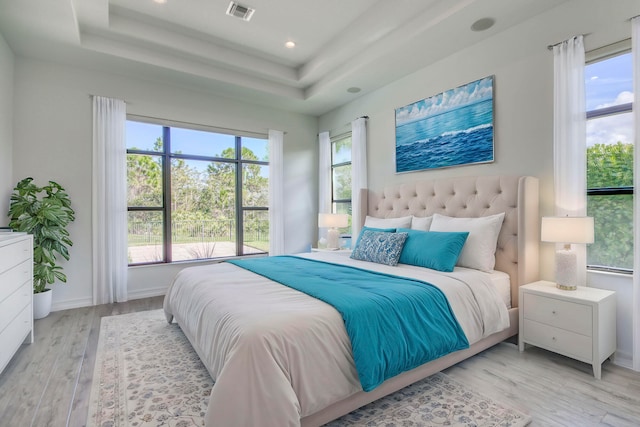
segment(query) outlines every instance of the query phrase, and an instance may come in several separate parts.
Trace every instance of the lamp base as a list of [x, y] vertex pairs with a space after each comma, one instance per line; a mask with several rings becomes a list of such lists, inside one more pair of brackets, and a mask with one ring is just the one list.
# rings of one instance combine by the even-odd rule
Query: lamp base
[[565, 248], [556, 252], [556, 287], [563, 290], [577, 290], [577, 258], [575, 250]]
[[330, 228], [327, 233], [327, 243], [326, 248], [329, 249], [335, 250], [339, 249], [339, 232], [337, 228]]

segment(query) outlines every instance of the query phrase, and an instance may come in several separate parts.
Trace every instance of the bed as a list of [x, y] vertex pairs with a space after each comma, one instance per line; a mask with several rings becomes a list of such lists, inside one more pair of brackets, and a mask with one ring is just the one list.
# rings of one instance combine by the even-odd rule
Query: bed
[[[502, 215], [495, 247], [495, 271], [480, 271], [473, 268], [457, 267], [451, 272], [442, 272], [410, 265], [391, 266], [353, 259], [343, 254], [324, 252], [299, 255], [295, 261], [311, 263], [323, 262], [370, 270], [375, 274], [404, 276], [435, 284], [445, 295], [469, 342], [469, 346], [386, 379], [365, 392], [358, 378], [350, 341], [343, 318], [331, 305], [234, 264], [224, 263], [185, 269], [178, 274], [165, 296], [164, 307], [167, 320], [178, 322], [215, 381], [206, 416], [206, 424], [212, 426], [319, 426], [469, 357], [516, 334], [518, 329], [518, 286], [538, 279], [538, 180], [533, 177], [503, 176], [486, 176], [442, 179], [389, 186], [379, 192], [362, 190], [360, 224], [378, 225], [387, 220], [411, 217], [418, 224], [422, 219], [439, 220], [437, 225], [442, 229], [450, 218], [485, 218]], [[479, 299], [468, 292], [498, 295], [496, 299]], [[506, 283], [507, 293], [500, 296], [495, 283]], [[484, 313], [482, 307], [500, 306], [498, 310]], [[479, 312], [461, 313], [470, 306]]]

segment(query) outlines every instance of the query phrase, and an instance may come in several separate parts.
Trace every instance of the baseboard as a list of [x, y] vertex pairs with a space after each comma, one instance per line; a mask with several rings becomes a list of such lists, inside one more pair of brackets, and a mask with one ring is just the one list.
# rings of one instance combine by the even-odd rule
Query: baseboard
[[[51, 311], [60, 311], [69, 309], [73, 309], [92, 306], [94, 301], [90, 298], [79, 298], [68, 300], [55, 302], [52, 305]], [[128, 293], [128, 299], [133, 300], [151, 297], [161, 296], [165, 295], [167, 288], [163, 287], [161, 288], [151, 288], [138, 290]]]
[[79, 299], [74, 299], [56, 302], [52, 304], [51, 311], [58, 311], [85, 307], [92, 306], [93, 302], [91, 298], [77, 298]]
[[128, 299], [133, 300], [151, 297], [161, 296], [165, 295], [168, 287], [165, 286], [161, 288], [150, 288], [137, 290], [132, 292], [128, 292]]
[[631, 354], [624, 352], [620, 351], [616, 351], [613, 358], [612, 362], [617, 365], [625, 368], [632, 369], [633, 369], [632, 356]]

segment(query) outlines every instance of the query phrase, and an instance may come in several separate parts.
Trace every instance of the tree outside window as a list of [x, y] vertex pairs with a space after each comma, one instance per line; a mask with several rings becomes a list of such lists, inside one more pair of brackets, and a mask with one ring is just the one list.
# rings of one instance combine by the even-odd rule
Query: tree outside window
[[268, 143], [266, 139], [229, 135], [200, 130], [172, 127], [129, 120], [127, 124], [127, 155], [129, 264], [157, 263], [226, 257], [268, 252], [269, 244], [268, 201]]
[[585, 67], [587, 114], [587, 214], [594, 217], [595, 227], [595, 242], [587, 247], [587, 262], [590, 268], [629, 272], [633, 269], [633, 166], [634, 147], [632, 134], [632, 108], [633, 102], [631, 53], [625, 53], [589, 64]]
[[332, 213], [349, 214], [349, 225], [339, 230], [343, 237], [351, 237], [352, 193], [352, 189], [351, 182], [352, 178], [351, 171], [351, 133], [331, 138], [332, 155], [331, 158], [332, 180]]

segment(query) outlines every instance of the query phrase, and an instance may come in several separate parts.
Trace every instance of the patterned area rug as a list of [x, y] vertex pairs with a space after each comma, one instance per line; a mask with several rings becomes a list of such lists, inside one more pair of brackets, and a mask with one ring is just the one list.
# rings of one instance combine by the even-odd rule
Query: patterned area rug
[[[102, 318], [96, 361], [94, 372], [87, 427], [139, 427], [166, 426], [177, 427], [202, 426], [213, 381], [177, 324], [167, 324], [162, 309]], [[332, 427], [344, 426], [377, 427], [480, 426], [526, 426], [530, 421], [530, 417], [471, 391], [444, 374], [439, 373], [357, 410], [329, 424]]]

